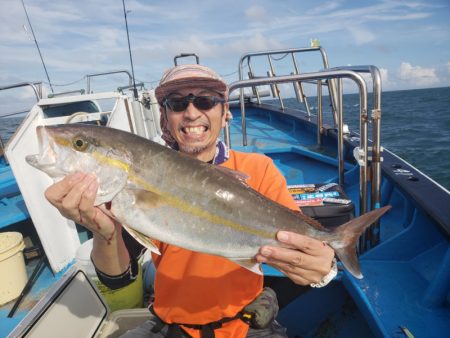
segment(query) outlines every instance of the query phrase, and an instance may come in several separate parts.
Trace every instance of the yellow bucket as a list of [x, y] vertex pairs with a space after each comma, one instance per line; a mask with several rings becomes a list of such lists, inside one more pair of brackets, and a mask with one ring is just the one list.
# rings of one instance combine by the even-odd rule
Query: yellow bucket
[[22, 291], [28, 279], [25, 264], [23, 253], [24, 245], [22, 233], [14, 232], [5, 232], [0, 234], [0, 306], [18, 297]]

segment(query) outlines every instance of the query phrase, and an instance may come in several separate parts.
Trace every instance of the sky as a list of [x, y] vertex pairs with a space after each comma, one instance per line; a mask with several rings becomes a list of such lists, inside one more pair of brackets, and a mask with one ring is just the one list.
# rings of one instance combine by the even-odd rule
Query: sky
[[[183, 53], [196, 53], [200, 58], [200, 63], [212, 67], [230, 83], [238, 79], [237, 72], [239, 59], [244, 53], [272, 49], [309, 47], [311, 39], [318, 39], [327, 53], [331, 67], [346, 65], [376, 65], [381, 71], [384, 90], [396, 90], [450, 86], [450, 0], [408, 1], [386, 0], [361, 1], [241, 0], [195, 0], [175, 1], [125, 0], [136, 82], [144, 82], [147, 88], [155, 87], [163, 72], [173, 65], [173, 56]], [[122, 0], [23, 0], [55, 92], [86, 88], [86, 74], [120, 70], [131, 70]], [[3, 5], [0, 14], [0, 87], [20, 82], [44, 81], [48, 83], [22, 4], [22, 0], [0, 0]], [[0, 92], [0, 116], [18, 109], [18, 103], [27, 103], [33, 98], [30, 90], [9, 90], [7, 94]], [[127, 77], [117, 75], [92, 81], [92, 90], [114, 89], [127, 83]], [[297, 57], [301, 72], [315, 71], [322, 68], [320, 54], [313, 54]], [[275, 74], [284, 75], [292, 71], [292, 58], [274, 60]], [[255, 75], [265, 75], [268, 68], [266, 59], [255, 63]], [[187, 58], [179, 61], [183, 63], [195, 60]], [[6, 103], [13, 100], [14, 104]]]

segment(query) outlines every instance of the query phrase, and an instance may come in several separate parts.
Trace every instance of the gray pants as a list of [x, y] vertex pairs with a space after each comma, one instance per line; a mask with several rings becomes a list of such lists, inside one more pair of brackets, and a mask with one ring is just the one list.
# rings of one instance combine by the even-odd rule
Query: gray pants
[[[151, 330], [157, 323], [158, 321], [151, 313], [149, 319], [145, 322], [136, 328], [128, 331], [120, 337], [123, 338], [162, 338], [166, 337], [168, 331], [168, 327], [166, 324], [161, 331], [157, 333], [152, 333]], [[249, 328], [246, 338], [287, 338], [286, 329], [279, 324], [275, 319], [268, 328], [262, 329], [257, 329]], [[190, 337], [188, 334], [183, 333], [183, 337]]]

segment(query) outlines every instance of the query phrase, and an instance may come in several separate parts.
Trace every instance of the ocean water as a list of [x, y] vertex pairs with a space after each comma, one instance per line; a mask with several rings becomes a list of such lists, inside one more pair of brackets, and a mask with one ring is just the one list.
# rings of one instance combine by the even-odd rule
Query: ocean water
[[[384, 147], [395, 153], [429, 176], [450, 191], [450, 87], [440, 88], [411, 90], [384, 92], [382, 97], [381, 142]], [[348, 124], [352, 130], [359, 131], [359, 97], [355, 94], [344, 95], [344, 122]], [[6, 142], [10, 138], [24, 117], [9, 117], [0, 119], [0, 137]], [[286, 106], [303, 107], [294, 99], [286, 99]], [[309, 103], [313, 112], [316, 104], [314, 98], [310, 98]], [[371, 106], [371, 100], [369, 96], [369, 109]]]
[[[394, 91], [382, 93], [381, 103], [382, 110], [381, 127], [381, 145], [405, 160], [450, 191], [450, 87], [440, 88]], [[359, 95], [355, 94], [344, 95], [343, 105], [344, 113], [344, 123], [348, 124], [351, 130], [359, 132]], [[289, 99], [285, 101], [285, 106], [303, 107], [303, 104], [299, 104], [296, 99]], [[313, 114], [317, 105], [315, 98], [310, 98], [308, 102]], [[372, 105], [372, 98], [369, 94], [368, 106], [370, 112]], [[371, 130], [368, 137], [371, 138]]]

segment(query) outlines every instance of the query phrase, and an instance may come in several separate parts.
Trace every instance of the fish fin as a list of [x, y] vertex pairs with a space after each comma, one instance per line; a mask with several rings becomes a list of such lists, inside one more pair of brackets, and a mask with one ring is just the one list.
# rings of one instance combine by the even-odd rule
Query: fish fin
[[242, 182], [242, 183], [247, 184], [246, 181], [247, 180], [251, 177], [245, 173], [231, 169], [221, 166], [215, 166], [216, 169], [227, 175], [235, 178]]
[[379, 218], [391, 208], [391, 206], [385, 206], [381, 208], [373, 210], [359, 217], [353, 219], [335, 229], [331, 234], [333, 238], [329, 241], [326, 242], [335, 250], [336, 254], [346, 269], [354, 276], [359, 279], [363, 278], [358, 261], [356, 249], [357, 242], [362, 233], [372, 224], [376, 222]]
[[161, 254], [157, 246], [154, 244], [152, 239], [139, 232], [124, 224], [122, 224], [122, 225], [127, 232], [141, 244], [150, 250], [150, 251], [159, 255], [161, 255]]
[[247, 269], [258, 275], [263, 275], [262, 269], [261, 268], [261, 264], [250, 258], [229, 258], [231, 261], [241, 266], [242, 267]]

